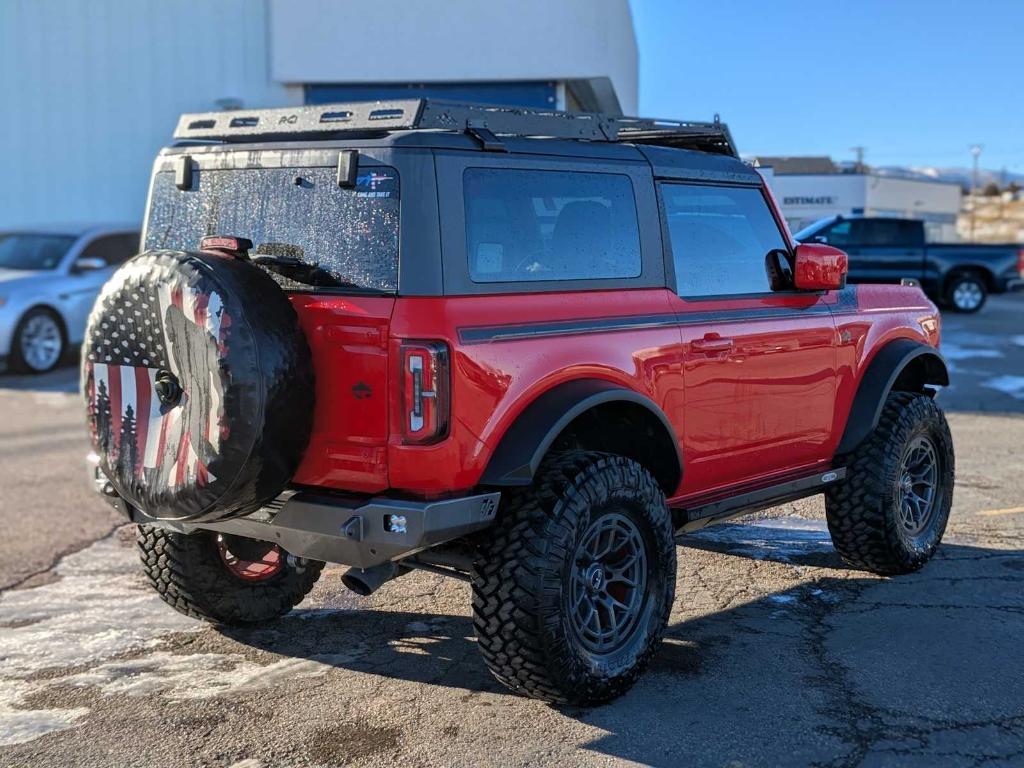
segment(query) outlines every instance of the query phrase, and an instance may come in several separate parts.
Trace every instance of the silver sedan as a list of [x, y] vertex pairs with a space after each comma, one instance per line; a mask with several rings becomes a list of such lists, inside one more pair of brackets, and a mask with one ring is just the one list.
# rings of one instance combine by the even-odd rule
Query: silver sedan
[[20, 372], [41, 373], [51, 370], [60, 363], [68, 349], [81, 343], [88, 314], [102, 286], [120, 264], [139, 251], [139, 231], [129, 226], [90, 226], [0, 231], [0, 370], [9, 367]]

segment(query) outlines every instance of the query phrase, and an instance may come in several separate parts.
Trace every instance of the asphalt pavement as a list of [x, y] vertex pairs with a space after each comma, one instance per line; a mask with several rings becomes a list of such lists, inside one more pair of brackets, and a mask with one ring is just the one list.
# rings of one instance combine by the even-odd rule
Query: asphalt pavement
[[823, 523], [820, 499], [798, 502], [687, 538], [679, 552], [678, 592], [667, 638], [649, 673], [622, 700], [590, 710], [553, 707], [512, 695], [492, 680], [475, 650], [466, 584], [416, 572], [391, 583], [369, 598], [358, 598], [341, 586], [341, 568], [329, 567], [311, 596], [287, 617], [260, 629], [217, 631], [164, 607], [142, 579], [131, 545], [132, 531], [86, 489], [83, 461], [86, 441], [73, 367], [41, 378], [0, 377], [0, 527], [0, 766], [270, 766], [412, 765], [897, 766], [1024, 765], [1024, 295], [994, 298], [978, 316], [945, 315], [943, 351], [953, 366], [953, 386], [939, 395], [953, 428], [958, 464], [953, 516], [939, 555], [918, 574], [888, 580], [848, 568], [835, 555]]

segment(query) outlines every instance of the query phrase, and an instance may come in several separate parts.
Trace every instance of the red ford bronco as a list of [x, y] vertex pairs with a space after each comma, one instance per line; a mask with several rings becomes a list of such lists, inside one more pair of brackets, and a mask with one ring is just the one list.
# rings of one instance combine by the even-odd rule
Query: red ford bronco
[[847, 563], [885, 575], [913, 571], [934, 553], [946, 525], [953, 493], [954, 449], [934, 388], [948, 384], [936, 308], [916, 286], [845, 285], [846, 255], [832, 246], [793, 242], [759, 173], [739, 161], [726, 126], [414, 101], [185, 115], [153, 171], [142, 253], [122, 267], [104, 289], [91, 316], [83, 353], [83, 386], [94, 449], [92, 469], [97, 490], [135, 522], [144, 570], [164, 601], [186, 614], [225, 624], [270, 622], [303, 599], [327, 562], [349, 565], [345, 585], [361, 595], [415, 569], [470, 581], [475, 631], [486, 664], [511, 689], [546, 700], [587, 704], [608, 700], [630, 687], [657, 649], [675, 594], [677, 536], [731, 516], [823, 492], [834, 545]]

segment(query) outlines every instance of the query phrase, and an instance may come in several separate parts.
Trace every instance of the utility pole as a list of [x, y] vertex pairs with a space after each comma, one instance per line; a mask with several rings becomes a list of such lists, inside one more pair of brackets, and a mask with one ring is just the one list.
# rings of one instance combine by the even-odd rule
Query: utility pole
[[973, 167], [971, 191], [971, 208], [970, 231], [970, 241], [975, 241], [976, 214], [977, 204], [977, 190], [979, 179], [979, 160], [983, 147], [979, 143], [971, 146], [970, 150], [973, 157]]
[[855, 146], [850, 149], [856, 154], [855, 172], [858, 173], [865, 173], [864, 158], [866, 147], [862, 146]]

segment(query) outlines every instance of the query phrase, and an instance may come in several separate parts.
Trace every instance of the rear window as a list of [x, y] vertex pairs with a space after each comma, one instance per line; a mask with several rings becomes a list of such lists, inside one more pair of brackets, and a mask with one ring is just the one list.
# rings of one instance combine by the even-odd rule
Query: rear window
[[361, 288], [393, 292], [397, 289], [399, 249], [399, 178], [396, 169], [382, 166], [360, 166], [356, 188], [339, 188], [335, 168], [200, 170], [195, 175], [192, 190], [178, 190], [173, 172], [161, 172], [155, 175], [144, 248], [197, 249], [203, 236], [222, 235], [248, 238], [255, 244], [252, 253], [297, 259], [325, 270], [335, 281]]
[[641, 273], [641, 258], [637, 214], [631, 181], [626, 175], [548, 171], [470, 168], [464, 172], [464, 184], [467, 248], [471, 280], [478, 283], [638, 277]]

